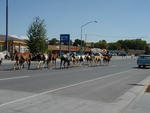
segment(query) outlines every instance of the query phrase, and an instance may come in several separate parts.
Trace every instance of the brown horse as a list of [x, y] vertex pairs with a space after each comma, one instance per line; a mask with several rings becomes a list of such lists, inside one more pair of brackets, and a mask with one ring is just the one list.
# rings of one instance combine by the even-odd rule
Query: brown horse
[[99, 55], [95, 55], [94, 60], [94, 61], [96, 64], [100, 64], [101, 66], [101, 63], [103, 56]]
[[48, 55], [50, 56], [48, 57], [52, 56], [51, 57], [52, 64], [54, 64], [56, 69], [56, 61], [58, 57], [58, 54], [56, 53], [52, 53]]
[[[16, 61], [14, 65], [14, 71], [16, 68], [20, 69], [22, 69], [24, 66], [25, 61], [26, 62], [28, 66], [28, 69], [30, 69], [31, 60], [32, 54], [29, 52], [20, 53], [22, 52], [16, 52], [14, 55], [13, 60], [15, 60]], [[16, 67], [16, 66], [17, 66], [18, 67]]]
[[89, 65], [93, 65], [94, 59], [95, 61], [95, 56], [92, 54], [88, 55], [87, 56], [86, 54], [85, 59], [88, 64]]
[[105, 64], [109, 64], [110, 60], [112, 57], [112, 55], [111, 54], [107, 54], [103, 56], [103, 61]]

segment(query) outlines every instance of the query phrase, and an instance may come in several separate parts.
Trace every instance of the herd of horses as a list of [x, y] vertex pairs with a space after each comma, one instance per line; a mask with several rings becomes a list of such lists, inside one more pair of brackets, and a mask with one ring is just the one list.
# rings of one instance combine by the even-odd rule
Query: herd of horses
[[30, 69], [31, 64], [33, 61], [37, 61], [38, 62], [37, 65], [37, 69], [41, 69], [45, 67], [49, 68], [53, 65], [54, 65], [56, 69], [56, 63], [57, 59], [60, 59], [60, 69], [64, 68], [68, 68], [70, 65], [70, 63], [75, 64], [73, 65], [78, 64], [82, 64], [86, 62], [88, 64], [93, 64], [91, 63], [97, 64], [101, 64], [103, 60], [104, 65], [105, 64], [109, 64], [110, 60], [112, 56], [112, 55], [109, 54], [101, 55], [88, 54], [83, 56], [76, 56], [73, 54], [67, 53], [63, 55], [60, 56], [56, 53], [50, 53], [46, 54], [41, 53], [33, 55], [32, 53], [28, 52], [20, 53], [22, 52], [16, 52], [12, 58], [12, 60], [15, 60], [15, 63], [13, 68], [15, 69], [13, 70], [25, 68], [24, 67], [25, 62], [27, 64], [27, 68]]

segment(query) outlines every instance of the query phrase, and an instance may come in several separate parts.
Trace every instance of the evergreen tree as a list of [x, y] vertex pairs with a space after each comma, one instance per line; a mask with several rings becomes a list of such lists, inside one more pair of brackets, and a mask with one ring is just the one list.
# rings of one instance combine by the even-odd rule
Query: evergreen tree
[[36, 17], [33, 22], [29, 27], [28, 32], [27, 30], [27, 35], [29, 39], [27, 40], [27, 44], [31, 53], [35, 54], [40, 53], [45, 53], [47, 51], [48, 45], [46, 37], [47, 37], [46, 34], [46, 27], [44, 23], [44, 20], [42, 20], [38, 17]]

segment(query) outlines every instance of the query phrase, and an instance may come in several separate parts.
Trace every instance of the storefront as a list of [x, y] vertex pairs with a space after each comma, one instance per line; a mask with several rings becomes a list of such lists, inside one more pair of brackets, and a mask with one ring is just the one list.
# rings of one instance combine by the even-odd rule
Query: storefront
[[[59, 53], [60, 51], [60, 50], [65, 53], [70, 51], [69, 50], [71, 51], [69, 52], [78, 52], [80, 49], [80, 47], [76, 46], [71, 46], [68, 48], [69, 47], [65, 45], [61, 45], [61, 48], [60, 45], [48, 45], [48, 50], [50, 51]], [[90, 52], [91, 50], [91, 49], [87, 47], [85, 48], [84, 46], [83, 51], [86, 52]]]
[[[11, 36], [8, 36], [8, 51], [10, 54], [11, 56], [15, 51], [15, 50], [19, 52], [24, 52], [28, 51], [28, 48], [24, 40], [19, 39]], [[0, 35], [0, 51], [4, 51], [5, 47], [4, 49], [5, 45], [5, 35]]]

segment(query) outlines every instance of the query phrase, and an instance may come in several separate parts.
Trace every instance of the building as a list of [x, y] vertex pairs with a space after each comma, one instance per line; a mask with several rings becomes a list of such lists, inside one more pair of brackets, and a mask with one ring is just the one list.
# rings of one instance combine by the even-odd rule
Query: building
[[[28, 51], [28, 48], [25, 41], [17, 38], [16, 37], [8, 36], [8, 51], [10, 54], [11, 56], [13, 54], [16, 49], [18, 52], [23, 52]], [[0, 51], [4, 51], [5, 47], [5, 40], [6, 36], [4, 35], [0, 35]]]
[[[65, 53], [69, 51], [70, 48], [70, 52], [77, 52], [81, 49], [80, 48], [79, 46], [70, 46], [70, 47], [69, 49], [67, 45], [60, 45], [62, 46], [58, 45], [48, 45], [48, 50], [51, 51], [59, 53], [60, 51], [60, 50]], [[84, 52], [90, 52], [91, 50], [91, 49], [87, 47], [82, 49], [84, 49]]]

